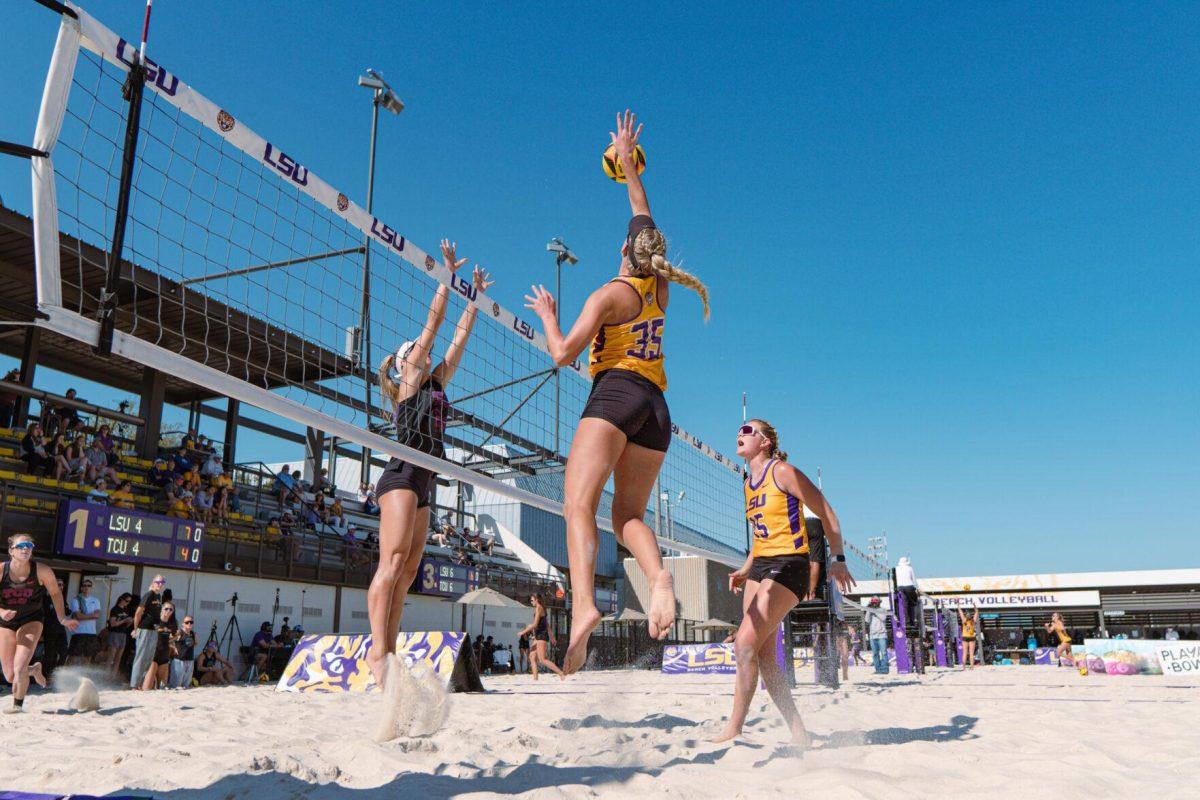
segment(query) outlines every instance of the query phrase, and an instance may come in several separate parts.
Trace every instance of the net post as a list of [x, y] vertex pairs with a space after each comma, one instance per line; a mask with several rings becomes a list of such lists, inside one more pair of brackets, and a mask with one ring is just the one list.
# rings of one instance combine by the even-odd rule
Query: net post
[[102, 356], [111, 355], [112, 347], [120, 270], [129, 211], [129, 204], [140, 124], [142, 100], [145, 82], [145, 71], [144, 60], [139, 53], [129, 72], [123, 91], [129, 105], [126, 121], [121, 170], [111, 248], [108, 254], [106, 280], [97, 312], [100, 329], [94, 352]]

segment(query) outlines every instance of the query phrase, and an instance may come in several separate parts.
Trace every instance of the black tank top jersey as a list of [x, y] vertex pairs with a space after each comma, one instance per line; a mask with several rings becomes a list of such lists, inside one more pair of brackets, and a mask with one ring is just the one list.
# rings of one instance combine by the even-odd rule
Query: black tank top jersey
[[5, 562], [0, 577], [0, 607], [17, 611], [19, 616], [41, 614], [47, 593], [45, 587], [38, 581], [36, 564], [31, 558], [29, 576], [23, 581], [15, 580], [10, 572], [10, 562]]
[[442, 385], [431, 377], [425, 381], [413, 396], [397, 403], [393, 418], [397, 430], [396, 435], [399, 442], [422, 452], [441, 457], [445, 454], [442, 438], [444, 433], [449, 405]]
[[535, 636], [539, 636], [548, 637], [549, 632], [547, 618], [545, 614], [543, 614], [538, 621], [535, 630]]

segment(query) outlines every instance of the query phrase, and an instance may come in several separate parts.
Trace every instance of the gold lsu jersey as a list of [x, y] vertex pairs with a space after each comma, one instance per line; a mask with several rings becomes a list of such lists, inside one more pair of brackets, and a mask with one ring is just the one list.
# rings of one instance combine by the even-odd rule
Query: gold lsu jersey
[[753, 536], [752, 553], [755, 558], [788, 555], [807, 555], [810, 551], [802, 501], [782, 489], [775, 480], [774, 472], [779, 460], [771, 459], [756, 482], [752, 475], [747, 475], [744, 482], [746, 517], [750, 522]]
[[662, 338], [665, 325], [665, 311], [657, 302], [658, 276], [651, 275], [646, 277], [622, 276], [613, 280], [625, 283], [636, 291], [641, 302], [641, 309], [638, 315], [627, 322], [603, 325], [594, 338], [590, 352], [589, 369], [593, 377], [610, 369], [627, 370], [647, 379], [665, 392], [667, 384], [663, 363]]

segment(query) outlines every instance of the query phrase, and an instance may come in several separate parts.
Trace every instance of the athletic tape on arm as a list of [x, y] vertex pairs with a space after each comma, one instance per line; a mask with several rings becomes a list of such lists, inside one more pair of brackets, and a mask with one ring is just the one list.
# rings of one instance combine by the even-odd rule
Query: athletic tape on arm
[[[481, 313], [513, 335], [523, 338], [545, 353], [549, 352], [544, 335], [533, 326], [476, 289], [471, 282], [449, 271], [439, 260], [414, 245], [395, 229], [366, 211], [320, 178], [300, 162], [238, 121], [233, 115], [217, 106], [153, 60], [147, 59], [147, 86], [180, 110], [220, 136], [247, 155], [260, 161], [275, 172], [280, 180], [293, 185], [374, 239], [376, 243], [423, 271], [478, 308]], [[130, 69], [137, 50], [136, 45], [121, 38], [74, 4], [68, 4], [78, 13], [83, 46], [120, 68]], [[692, 434], [673, 424], [672, 429], [674, 436], [734, 473], [741, 475], [741, 466], [717, 451]], [[585, 365], [577, 359], [568, 368], [589, 382], [590, 375]]]

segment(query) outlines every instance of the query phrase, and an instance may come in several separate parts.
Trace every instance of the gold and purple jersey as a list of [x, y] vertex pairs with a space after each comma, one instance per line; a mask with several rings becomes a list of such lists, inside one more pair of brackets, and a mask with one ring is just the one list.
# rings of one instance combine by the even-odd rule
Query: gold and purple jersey
[[766, 466], [756, 482], [751, 474], [745, 478], [744, 487], [746, 506], [746, 518], [750, 522], [752, 531], [752, 553], [754, 557], [764, 557], [790, 555], [805, 555], [809, 553], [809, 543], [804, 514], [804, 506], [800, 499], [783, 490], [776, 481], [774, 475], [778, 460], [773, 458]]
[[620, 369], [632, 372], [648, 380], [665, 392], [667, 384], [663, 363], [662, 340], [666, 311], [659, 306], [657, 296], [658, 279], [656, 274], [644, 277], [624, 276], [614, 279], [628, 285], [638, 294], [642, 308], [635, 317], [625, 322], [603, 325], [594, 338], [591, 349], [589, 367], [593, 377], [610, 369]]

